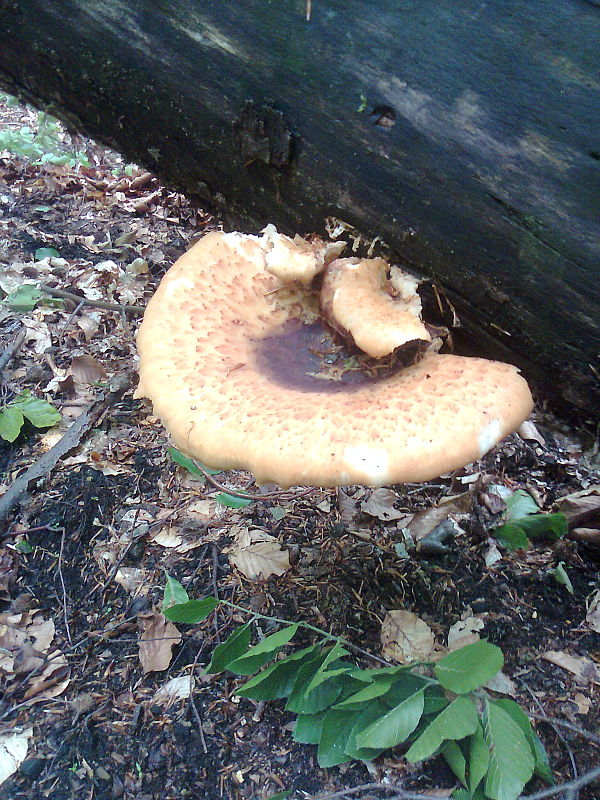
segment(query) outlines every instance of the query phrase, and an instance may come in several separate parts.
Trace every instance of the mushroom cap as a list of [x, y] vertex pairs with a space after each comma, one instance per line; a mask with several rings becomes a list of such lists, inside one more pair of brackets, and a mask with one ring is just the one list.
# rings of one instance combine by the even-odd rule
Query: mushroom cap
[[319, 240], [309, 242], [297, 235], [292, 239], [285, 235], [278, 233], [274, 225], [270, 224], [263, 231], [262, 245], [265, 250], [265, 264], [267, 271], [288, 283], [296, 281], [307, 284], [311, 282], [315, 276], [324, 270], [327, 264], [339, 256], [347, 244], [343, 241], [325, 243]]
[[283, 486], [298, 485], [334, 486], [360, 483], [372, 486], [428, 480], [480, 457], [524, 420], [533, 406], [528, 386], [514, 366], [482, 359], [427, 353], [419, 363], [376, 380], [350, 371], [337, 380], [326, 380], [319, 376], [317, 350], [325, 345], [315, 297], [308, 289], [291, 288], [265, 269], [265, 241], [259, 237], [214, 232], [206, 235], [172, 266], [149, 303], [138, 336], [140, 383], [136, 395], [149, 397], [178, 448], [208, 465], [221, 469], [242, 468], [252, 471], [258, 483], [275, 482]]
[[418, 279], [408, 275], [397, 267], [393, 267], [390, 281], [387, 276], [390, 266], [383, 258], [362, 259], [351, 257], [337, 259], [328, 265], [325, 272], [321, 292], [321, 310], [332, 326], [344, 335], [350, 335], [358, 348], [375, 358], [381, 358], [391, 353], [397, 348], [416, 341], [431, 342], [431, 336], [421, 319], [421, 302], [417, 293]]

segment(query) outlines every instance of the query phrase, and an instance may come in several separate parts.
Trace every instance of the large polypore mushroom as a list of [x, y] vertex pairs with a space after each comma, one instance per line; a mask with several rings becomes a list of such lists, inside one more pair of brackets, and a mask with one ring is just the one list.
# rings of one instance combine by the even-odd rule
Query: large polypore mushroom
[[[149, 303], [139, 332], [140, 384], [136, 395], [151, 398], [155, 411], [170, 432], [177, 447], [210, 466], [225, 469], [237, 467], [251, 470], [259, 483], [330, 486], [360, 483], [372, 486], [430, 479], [478, 458], [523, 421], [532, 407], [530, 391], [515, 367], [507, 364], [428, 351], [416, 364], [396, 370], [358, 369], [358, 360], [344, 350], [320, 316], [318, 292], [306, 282], [340, 251], [317, 241], [294, 248], [294, 241], [270, 230], [262, 237], [210, 232], [172, 266]], [[293, 252], [293, 271], [276, 261], [288, 259]]]

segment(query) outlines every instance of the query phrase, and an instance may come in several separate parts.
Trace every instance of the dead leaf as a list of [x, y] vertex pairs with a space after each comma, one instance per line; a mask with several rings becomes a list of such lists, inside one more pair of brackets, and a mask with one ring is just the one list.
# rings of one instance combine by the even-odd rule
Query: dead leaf
[[570, 672], [582, 681], [600, 684], [600, 672], [595, 664], [588, 657], [575, 657], [563, 651], [548, 651], [542, 654], [543, 659]]
[[175, 625], [164, 617], [162, 613], [155, 611], [141, 618], [142, 631], [139, 642], [139, 659], [145, 674], [149, 672], [165, 670], [169, 665], [172, 657], [172, 647], [181, 642], [181, 636]]
[[407, 527], [415, 542], [417, 542], [429, 535], [439, 524], [449, 518], [455, 521], [460, 521], [467, 518], [471, 508], [472, 496], [471, 492], [467, 492], [449, 498], [444, 502], [441, 501], [439, 506], [430, 508], [415, 514], [412, 520], [408, 523]]
[[382, 521], [386, 522], [400, 519], [406, 515], [406, 511], [400, 511], [394, 507], [394, 503], [398, 502], [400, 498], [395, 493], [388, 489], [384, 488], [380, 488], [372, 491], [368, 500], [361, 502], [360, 507], [363, 512]]
[[477, 632], [484, 628], [484, 622], [480, 617], [469, 616], [460, 620], [452, 625], [448, 634], [448, 650], [451, 651], [458, 649], [466, 645], [474, 643], [480, 640], [480, 636]]
[[193, 690], [194, 680], [191, 675], [184, 675], [173, 678], [165, 683], [157, 690], [152, 699], [153, 703], [165, 704], [167, 705], [176, 700], [189, 698]]
[[148, 592], [150, 588], [146, 580], [147, 576], [146, 571], [140, 568], [126, 567], [121, 567], [116, 573], [114, 578], [115, 582], [127, 591], [129, 594], [137, 596], [145, 596]]
[[353, 527], [356, 519], [358, 515], [357, 500], [346, 493], [342, 488], [338, 488], [336, 495], [337, 499], [338, 509], [340, 517], [340, 521], [348, 527]]
[[29, 740], [33, 735], [33, 728], [28, 728], [21, 731], [14, 731], [0, 736], [0, 784], [4, 783], [19, 767], [26, 758], [29, 744]]
[[77, 356], [72, 359], [70, 367], [68, 371], [73, 377], [76, 382], [85, 385], [92, 385], [107, 378], [107, 372], [103, 365], [95, 358], [90, 355], [85, 354], [81, 356]]
[[600, 485], [596, 484], [584, 490], [567, 495], [559, 499], [556, 504], [556, 508], [566, 516], [571, 534], [574, 538], [600, 545]]
[[525, 441], [534, 441], [543, 446], [546, 444], [545, 440], [539, 432], [535, 424], [529, 420], [525, 420], [517, 430], [518, 435]]
[[259, 530], [249, 530], [245, 529], [240, 532], [234, 545], [229, 550], [229, 562], [250, 580], [263, 580], [272, 575], [281, 575], [290, 569], [289, 552], [280, 545], [276, 538]]
[[81, 329], [83, 331], [86, 343], [90, 341], [99, 328], [101, 320], [101, 316], [100, 312], [87, 311], [85, 314], [81, 314], [76, 318], [76, 323]]
[[500, 671], [488, 681], [484, 685], [486, 688], [498, 693], [507, 695], [516, 696], [517, 692], [517, 687], [514, 681], [508, 676], [504, 672]]
[[574, 695], [573, 700], [577, 707], [577, 713], [584, 715], [588, 713], [590, 709], [591, 705], [590, 699], [581, 693], [578, 692]]
[[600, 633], [600, 590], [597, 590], [591, 599], [589, 607], [585, 619], [590, 628], [595, 632]]
[[402, 664], [428, 660], [436, 650], [433, 631], [426, 623], [412, 612], [403, 610], [392, 610], [387, 613], [383, 621], [381, 629], [382, 654], [385, 659], [393, 660]]

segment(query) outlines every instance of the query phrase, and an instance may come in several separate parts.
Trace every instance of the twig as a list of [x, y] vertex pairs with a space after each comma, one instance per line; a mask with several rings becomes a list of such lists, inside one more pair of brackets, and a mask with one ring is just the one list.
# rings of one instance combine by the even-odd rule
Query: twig
[[537, 720], [568, 729], [594, 743], [600, 745], [600, 736], [597, 735], [583, 728], [577, 726], [569, 722], [549, 717], [544, 715], [532, 713], [528, 713], [529, 717]]
[[96, 300], [92, 300], [70, 292], [43, 284], [40, 284], [40, 289], [50, 295], [72, 300], [74, 302], [79, 305], [83, 304], [87, 306], [124, 313], [128, 313], [139, 316], [143, 315], [146, 307], [138, 306], [125, 305]]
[[300, 492], [291, 494], [286, 490], [264, 494], [243, 492], [228, 488], [223, 484], [218, 481], [207, 471], [205, 467], [196, 460], [192, 459], [193, 462], [209, 483], [215, 488], [234, 497], [255, 501], [281, 499], [295, 500], [308, 494], [313, 490], [313, 486]]
[[24, 327], [15, 337], [13, 340], [3, 352], [0, 356], [0, 374], [7, 365], [13, 356], [16, 355], [24, 343], [27, 333], [26, 329]]
[[[208, 753], [208, 749], [207, 747], [203, 729], [202, 720], [196, 705], [193, 695], [193, 686], [192, 686], [189, 697], [191, 709], [197, 725], [198, 729], [201, 746], [204, 753]], [[193, 683], [193, 674], [191, 677]]]
[[519, 800], [544, 800], [547, 798], [554, 797], [563, 792], [568, 792], [572, 790], [577, 790], [594, 782], [600, 778], [600, 767], [596, 767], [576, 779], [541, 791], [531, 795], [522, 796]]
[[68, 617], [68, 609], [67, 594], [62, 569], [62, 562], [63, 556], [65, 535], [66, 531], [64, 528], [56, 530], [61, 530], [61, 539], [58, 563], [58, 573], [62, 589], [63, 605], [63, 611], [67, 640], [71, 646], [72, 642]]
[[0, 499], [0, 522], [4, 519], [23, 493], [27, 490], [30, 482], [47, 474], [54, 468], [60, 459], [80, 443], [83, 436], [100, 418], [112, 403], [119, 399], [129, 386], [129, 381], [121, 378], [112, 382], [112, 386], [101, 394], [72, 424], [61, 439], [50, 450], [45, 453], [14, 481], [10, 487]]

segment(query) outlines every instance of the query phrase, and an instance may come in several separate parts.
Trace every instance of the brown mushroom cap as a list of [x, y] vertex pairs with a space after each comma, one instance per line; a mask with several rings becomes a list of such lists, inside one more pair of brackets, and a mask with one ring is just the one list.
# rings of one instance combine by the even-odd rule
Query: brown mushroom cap
[[352, 257], [336, 259], [326, 267], [320, 298], [322, 312], [331, 325], [343, 335], [349, 335], [358, 348], [375, 358], [380, 358], [411, 342], [431, 342], [431, 336], [421, 319], [421, 302], [417, 292], [418, 280], [396, 267], [392, 267], [391, 277], [388, 281], [389, 264], [383, 258], [361, 259]]
[[318, 351], [325, 346], [325, 332], [318, 320], [317, 301], [310, 291], [289, 287], [265, 268], [265, 241], [260, 237], [215, 232], [207, 234], [172, 266], [149, 303], [138, 336], [141, 381], [136, 395], [149, 397], [178, 448], [212, 467], [251, 469], [258, 483], [273, 481], [283, 486], [298, 485], [334, 486], [361, 483], [372, 486], [430, 479], [478, 458], [523, 421], [533, 405], [528, 386], [514, 366], [480, 359], [428, 353], [419, 363], [377, 380], [351, 370], [331, 381], [320, 376]]

